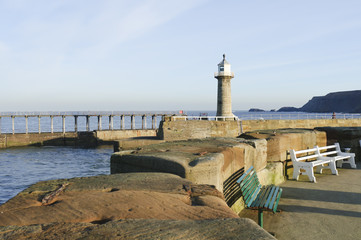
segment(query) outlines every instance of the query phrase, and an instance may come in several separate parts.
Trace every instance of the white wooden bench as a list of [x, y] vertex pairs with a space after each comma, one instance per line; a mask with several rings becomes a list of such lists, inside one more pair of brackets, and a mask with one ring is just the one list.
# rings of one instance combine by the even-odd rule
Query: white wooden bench
[[326, 147], [320, 147], [316, 146], [317, 152], [320, 156], [330, 157], [334, 158], [337, 167], [342, 167], [342, 164], [345, 163], [349, 163], [351, 167], [352, 168], [356, 168], [355, 159], [355, 155], [354, 153], [350, 153], [342, 152], [340, 147], [339, 143], [335, 143], [334, 145], [324, 146]]
[[338, 173], [334, 159], [331, 157], [325, 157], [318, 154], [316, 147], [311, 149], [296, 151], [292, 148], [290, 151], [291, 158], [294, 170], [293, 171], [293, 179], [298, 180], [300, 173], [301, 175], [301, 170], [304, 170], [310, 181], [316, 183], [316, 179], [313, 171], [313, 167], [316, 167], [316, 172], [321, 174], [323, 169], [331, 169], [332, 174], [338, 175]]

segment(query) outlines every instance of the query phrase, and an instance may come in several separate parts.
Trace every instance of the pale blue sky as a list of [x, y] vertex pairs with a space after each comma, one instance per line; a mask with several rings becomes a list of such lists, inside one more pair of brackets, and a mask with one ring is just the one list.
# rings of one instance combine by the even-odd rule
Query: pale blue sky
[[160, 0], [96, 0], [0, 0], [0, 111], [89, 110], [139, 111], [158, 110], [216, 110], [217, 81], [213, 76], [224, 52], [235, 74], [232, 84], [233, 110], [246, 110], [250, 108], [277, 109], [283, 106], [301, 107], [313, 96], [325, 95], [330, 92], [361, 89], [361, 0], [304, 0], [300, 1], [278, 0], [227, 0], [223, 1], [191, 0], [174, 1]]

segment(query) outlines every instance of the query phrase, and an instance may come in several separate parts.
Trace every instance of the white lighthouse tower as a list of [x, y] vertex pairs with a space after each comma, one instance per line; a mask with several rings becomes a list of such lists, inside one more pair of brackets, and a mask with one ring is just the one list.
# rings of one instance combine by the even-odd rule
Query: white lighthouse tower
[[231, 88], [231, 79], [234, 78], [234, 74], [231, 70], [231, 66], [225, 59], [225, 54], [223, 54], [223, 59], [218, 65], [218, 71], [214, 76], [218, 81], [218, 85], [217, 106], [217, 116], [222, 117], [229, 118], [233, 118], [234, 116], [232, 112]]

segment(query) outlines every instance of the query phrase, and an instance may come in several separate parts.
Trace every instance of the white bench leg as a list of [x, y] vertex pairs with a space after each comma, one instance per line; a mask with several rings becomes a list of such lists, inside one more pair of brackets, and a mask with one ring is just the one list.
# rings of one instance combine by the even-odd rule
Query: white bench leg
[[336, 164], [338, 168], [342, 168], [343, 160], [339, 160], [341, 161], [337, 161]]
[[316, 179], [314, 175], [313, 168], [314, 167], [308, 167], [310, 168], [305, 168], [306, 172], [307, 175], [310, 181], [316, 183]]
[[356, 166], [354, 156], [351, 156], [350, 160], [349, 158], [349, 162], [351, 166], [351, 168], [356, 168]]
[[293, 175], [293, 179], [296, 179], [298, 181], [300, 173], [300, 167], [296, 166], [294, 166]]
[[332, 174], [337, 175], [338, 175], [338, 170], [336, 168], [336, 163], [335, 162], [337, 161], [331, 161], [329, 164], [329, 166], [331, 170]]

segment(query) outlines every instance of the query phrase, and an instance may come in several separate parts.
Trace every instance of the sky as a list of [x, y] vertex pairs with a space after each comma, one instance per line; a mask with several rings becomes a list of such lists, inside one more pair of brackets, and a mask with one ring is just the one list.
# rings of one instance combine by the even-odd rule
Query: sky
[[355, 90], [361, 90], [361, 0], [304, 0], [300, 1], [278, 0], [256, 0], [252, 1], [238, 0], [184, 0], [180, 1], [158, 0], [0, 0], [0, 111], [140, 111], [217, 110], [217, 79], [213, 78], [224, 53], [235, 75], [232, 81], [232, 110], [247, 110], [251, 108], [276, 109], [285, 106], [301, 107], [314, 96], [322, 96], [331, 92]]

